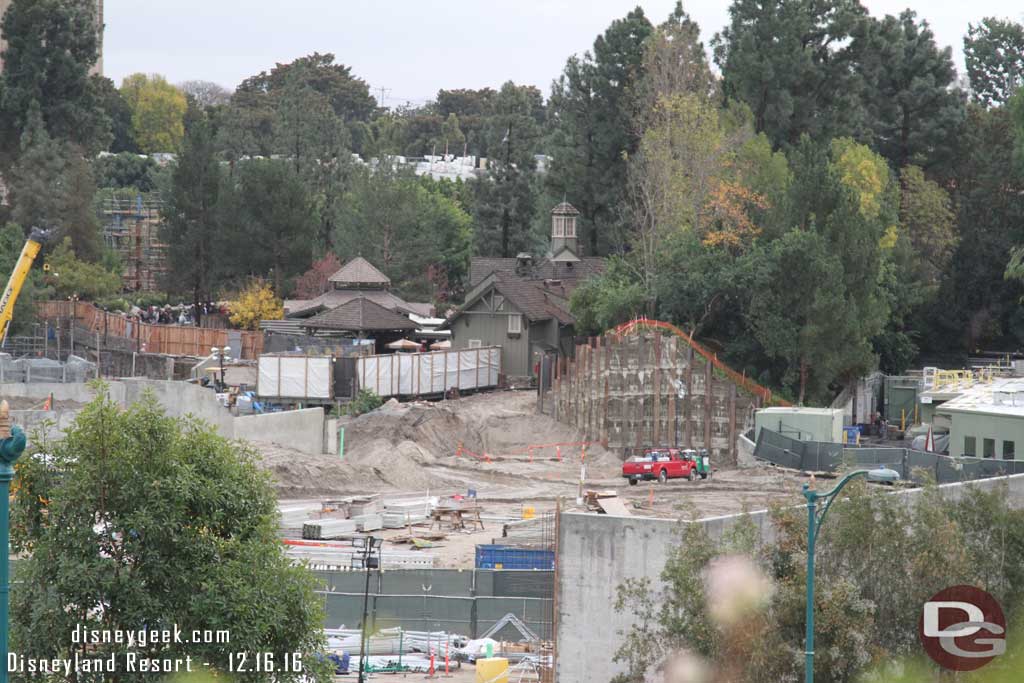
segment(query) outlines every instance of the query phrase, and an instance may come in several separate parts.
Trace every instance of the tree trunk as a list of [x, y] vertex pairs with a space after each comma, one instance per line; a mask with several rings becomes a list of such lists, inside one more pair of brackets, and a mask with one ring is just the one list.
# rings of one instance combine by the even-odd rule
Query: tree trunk
[[502, 256], [506, 258], [510, 258], [509, 248], [510, 234], [509, 236], [510, 222], [509, 211], [507, 207], [503, 208], [502, 221]]
[[798, 405], [802, 406], [804, 403], [808, 371], [808, 366], [805, 359], [801, 357], [800, 364], [800, 385], [798, 401]]

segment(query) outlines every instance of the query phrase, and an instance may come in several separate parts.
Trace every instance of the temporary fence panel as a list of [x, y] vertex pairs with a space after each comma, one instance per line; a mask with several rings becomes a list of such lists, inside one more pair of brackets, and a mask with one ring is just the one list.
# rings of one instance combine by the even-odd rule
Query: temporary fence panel
[[[102, 311], [91, 303], [72, 301], [50, 301], [37, 304], [37, 315], [44, 319], [70, 318], [91, 332], [114, 338], [134, 346], [140, 351], [173, 355], [206, 356], [211, 352], [211, 348], [229, 346], [229, 333], [236, 331], [180, 325], [139, 323], [136, 319], [122, 314]], [[241, 359], [257, 359], [262, 350], [263, 338], [262, 332], [240, 331], [240, 348], [232, 348], [232, 353]]]
[[441, 351], [425, 353], [403, 353], [370, 356], [357, 359], [356, 375], [360, 388], [372, 390], [379, 396], [410, 396], [443, 393], [451, 389], [466, 390], [497, 386], [501, 369], [501, 354], [499, 346], [455, 351]]
[[844, 467], [848, 469], [885, 467], [899, 472], [902, 479], [908, 481], [920, 481], [922, 471], [933, 477], [939, 484], [1024, 473], [1024, 461], [964, 457], [955, 458], [939, 454], [922, 452], [904, 448], [843, 448], [842, 444], [794, 440], [763, 427], [758, 436], [754, 457], [785, 467], [807, 471], [832, 472]]
[[273, 398], [306, 400], [310, 399], [329, 400], [333, 397], [332, 358], [326, 357], [261, 355], [258, 362], [257, 395], [263, 398]]

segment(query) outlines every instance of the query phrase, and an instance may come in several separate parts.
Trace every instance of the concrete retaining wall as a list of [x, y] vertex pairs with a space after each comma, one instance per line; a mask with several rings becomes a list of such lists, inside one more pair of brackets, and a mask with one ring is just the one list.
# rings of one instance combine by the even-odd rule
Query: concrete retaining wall
[[[681, 524], [692, 523], [672, 520], [577, 513], [563, 513], [560, 518], [558, 545], [558, 616], [557, 620], [558, 654], [555, 679], [561, 683], [576, 683], [580, 681], [607, 682], [615, 675], [624, 671], [624, 666], [611, 661], [623, 635], [632, 625], [632, 615], [615, 612], [614, 604], [618, 588], [628, 578], [647, 578], [653, 582], [656, 590], [661, 586], [660, 576], [670, 547], [679, 543]], [[1007, 484], [1009, 504], [1015, 508], [1024, 508], [1024, 474], [940, 486], [943, 495], [951, 499], [960, 499], [970, 486], [986, 491]], [[719, 537], [743, 515], [730, 515], [691, 522], [705, 525], [713, 539]], [[765, 510], [750, 513], [751, 519], [760, 530], [762, 539], [771, 542], [775, 535]], [[911, 505], [920, 488], [892, 494], [905, 497], [907, 505]]]
[[47, 439], [57, 439], [61, 437], [64, 431], [70, 427], [80, 411], [76, 409], [48, 410], [11, 410], [12, 423], [21, 426], [28, 435], [32, 435], [35, 430], [41, 429], [45, 424], [46, 428], [43, 434]]
[[[19, 397], [34, 399], [42, 401], [52, 394], [55, 401], [73, 401], [86, 404], [95, 398], [95, 393], [89, 384], [81, 383], [2, 383], [0, 387], [0, 398]], [[119, 382], [108, 382], [110, 396], [115, 402], [125, 405], [125, 386]]]
[[[140, 400], [150, 391], [169, 417], [194, 416], [207, 422], [225, 437], [277, 444], [315, 455], [324, 454], [325, 438], [325, 413], [321, 408], [239, 417], [232, 416], [229, 410], [220, 404], [210, 389], [183, 382], [131, 378], [106, 382], [111, 398], [124, 407]], [[95, 399], [95, 393], [88, 384], [6, 383], [0, 385], [0, 398], [15, 397], [42, 401], [52, 394], [55, 401], [73, 401], [85, 404]], [[50, 429], [49, 436], [56, 437], [73, 421], [78, 412], [75, 408], [53, 411], [13, 410], [12, 415], [14, 422], [30, 430], [48, 419], [56, 422], [57, 428]]]
[[324, 452], [324, 410], [319, 407], [300, 410], [239, 417], [234, 418], [234, 437], [251, 441], [269, 443], [294, 449], [317, 456]]

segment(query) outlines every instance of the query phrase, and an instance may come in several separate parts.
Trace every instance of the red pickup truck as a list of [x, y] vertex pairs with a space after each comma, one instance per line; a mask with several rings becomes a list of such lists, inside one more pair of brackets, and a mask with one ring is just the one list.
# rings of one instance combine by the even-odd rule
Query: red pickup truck
[[688, 478], [691, 482], [698, 477], [698, 467], [695, 451], [687, 449], [666, 448], [664, 449], [649, 449], [642, 455], [633, 457], [623, 463], [621, 475], [629, 480], [630, 485], [636, 485], [638, 481], [657, 479], [661, 484], [672, 478]]

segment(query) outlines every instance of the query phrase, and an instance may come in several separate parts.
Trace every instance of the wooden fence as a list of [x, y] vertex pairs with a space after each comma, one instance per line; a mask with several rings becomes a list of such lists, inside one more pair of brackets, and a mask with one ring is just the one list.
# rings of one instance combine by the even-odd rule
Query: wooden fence
[[[37, 304], [37, 315], [43, 319], [73, 318], [79, 326], [87, 328], [91, 332], [112, 336], [133, 344], [141, 352], [204, 357], [210, 354], [212, 347], [223, 347], [229, 345], [229, 330], [176, 325], [140, 323], [137, 318], [103, 311], [91, 303], [76, 301], [50, 301]], [[257, 359], [262, 351], [263, 340], [261, 332], [241, 331], [241, 349], [231, 349], [241, 359]]]

